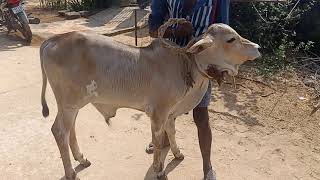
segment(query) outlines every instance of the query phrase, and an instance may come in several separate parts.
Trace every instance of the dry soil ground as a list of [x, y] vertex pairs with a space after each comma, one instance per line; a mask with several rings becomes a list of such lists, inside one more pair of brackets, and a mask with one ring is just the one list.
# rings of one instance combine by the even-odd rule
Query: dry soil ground
[[[308, 90], [293, 74], [283, 73], [269, 83], [278, 91], [274, 91], [263, 84], [243, 79], [238, 79], [238, 90], [234, 90], [229, 84], [213, 88], [213, 100], [210, 106], [210, 122], [213, 132], [212, 162], [217, 174], [217, 178], [221, 180], [290, 180], [298, 179], [305, 180], [320, 179], [320, 135], [319, 112], [312, 116], [308, 116], [311, 110]], [[51, 114], [46, 120], [41, 115], [40, 97], [41, 83], [41, 75], [39, 63], [39, 42], [35, 42], [30, 46], [26, 46], [17, 37], [0, 32], [0, 169], [1, 179], [19, 180], [24, 179], [63, 179], [64, 172], [57, 146], [50, 130], [52, 124], [55, 117], [56, 106], [51, 89], [47, 95]], [[90, 105], [81, 110], [78, 116], [77, 123], [78, 141], [83, 152], [93, 164], [89, 168], [83, 170], [73, 161], [80, 179], [125, 179], [130, 180], [155, 179], [150, 167], [152, 162], [152, 155], [147, 155], [144, 151], [145, 146], [150, 140], [151, 136], [149, 120], [144, 113], [128, 109], [121, 109], [112, 120], [112, 125], [108, 127], [100, 114]], [[173, 160], [172, 153], [168, 153], [166, 164], [169, 179], [178, 180], [200, 180], [202, 176], [202, 166], [200, 153], [198, 145], [196, 128], [192, 120], [192, 114], [177, 118], [177, 140], [186, 159], [181, 162]], [[114, 38], [125, 43], [134, 43], [131, 33]], [[145, 37], [142, 42], [150, 39]], [[249, 77], [255, 79], [259, 77]]]

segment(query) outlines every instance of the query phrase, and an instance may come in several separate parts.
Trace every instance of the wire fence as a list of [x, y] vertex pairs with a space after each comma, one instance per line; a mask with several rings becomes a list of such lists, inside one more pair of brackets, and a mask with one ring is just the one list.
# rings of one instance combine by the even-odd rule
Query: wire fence
[[[149, 12], [138, 21], [137, 25], [139, 28], [138, 27], [136, 31], [137, 42], [137, 46], [146, 46], [151, 43], [152, 39], [149, 35], [148, 19], [149, 15], [150, 12]], [[136, 16], [139, 16], [139, 13], [143, 12], [138, 10], [137, 13], [138, 15]]]
[[[130, 25], [126, 24], [129, 28], [125, 28], [125, 30], [128, 29], [130, 30], [123, 33], [117, 33], [115, 36], [116, 41], [118, 37], [122, 40], [121, 41], [127, 44], [139, 47], [143, 47], [149, 45], [153, 39], [149, 36], [148, 19], [149, 15], [149, 11], [137, 9], [136, 11], [137, 15], [136, 16], [136, 20], [134, 15], [119, 15], [117, 16], [111, 21], [108, 23], [118, 24], [122, 24], [127, 21], [127, 22], [131, 22], [128, 24]], [[134, 28], [135, 24], [135, 20], [137, 21], [136, 26], [136, 28]], [[122, 32], [122, 29], [118, 30]]]

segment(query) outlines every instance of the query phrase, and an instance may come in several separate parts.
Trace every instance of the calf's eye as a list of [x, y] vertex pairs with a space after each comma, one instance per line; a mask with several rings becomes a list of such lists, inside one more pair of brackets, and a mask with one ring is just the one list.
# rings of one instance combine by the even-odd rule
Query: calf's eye
[[235, 41], [237, 39], [234, 38], [232, 38], [228, 40], [227, 43], [231, 43]]

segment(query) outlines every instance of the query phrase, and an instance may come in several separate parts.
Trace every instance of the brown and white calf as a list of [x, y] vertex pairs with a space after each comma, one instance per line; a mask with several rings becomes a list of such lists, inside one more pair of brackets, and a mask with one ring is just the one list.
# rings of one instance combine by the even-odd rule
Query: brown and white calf
[[[174, 118], [193, 109], [201, 100], [207, 89], [210, 76], [207, 72], [208, 67], [215, 65], [220, 71], [226, 71], [231, 75], [236, 75], [238, 71], [238, 66], [248, 60], [253, 60], [260, 56], [258, 45], [243, 38], [229, 26], [222, 24], [213, 24], [205, 34], [196, 40], [194, 44], [183, 53], [178, 53], [168, 48], [161, 46], [159, 40], [155, 40], [147, 47], [139, 48], [128, 46], [101, 35], [92, 35], [76, 32], [67, 33], [53, 37], [44, 42], [40, 49], [40, 56], [43, 79], [42, 96], [43, 116], [49, 116], [49, 110], [45, 98], [45, 93], [48, 79], [55, 96], [58, 108], [58, 112], [54, 123], [52, 127], [52, 131], [60, 151], [67, 179], [78, 179], [70, 161], [69, 146], [75, 159], [85, 166], [89, 166], [90, 162], [84, 157], [79, 148], [76, 137], [75, 128], [75, 120], [79, 110], [89, 103], [93, 104], [108, 122], [110, 117], [114, 117], [118, 108], [133, 108], [144, 112], [150, 117], [155, 147], [153, 167], [160, 175], [164, 166], [160, 159], [160, 149], [164, 134], [167, 133], [172, 151], [175, 157], [182, 159], [183, 157], [179, 150], [175, 140], [175, 125]], [[186, 81], [190, 75], [194, 82], [191, 84]]]

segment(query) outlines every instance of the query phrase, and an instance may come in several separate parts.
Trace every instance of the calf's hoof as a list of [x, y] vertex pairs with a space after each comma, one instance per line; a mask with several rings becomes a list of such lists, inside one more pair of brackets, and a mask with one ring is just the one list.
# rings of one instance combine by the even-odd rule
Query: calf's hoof
[[183, 160], [184, 159], [184, 155], [180, 152], [179, 152], [175, 154], [174, 153], [175, 158], [179, 160]]
[[90, 166], [91, 164], [91, 162], [89, 160], [85, 159], [81, 161], [80, 160], [80, 164], [84, 167], [86, 168]]
[[146, 148], [146, 150], [145, 150], [147, 154], [152, 154], [154, 151], [154, 146], [151, 142]]
[[[146, 148], [145, 150], [147, 154], [153, 154], [154, 150], [155, 147], [154, 147], [153, 143], [149, 143], [149, 144]], [[165, 143], [160, 146], [161, 149], [164, 148], [171, 146], [170, 145], [169, 141], [168, 140], [164, 142]]]
[[168, 180], [167, 175], [166, 176], [165, 171], [163, 171], [157, 174], [157, 179], [160, 180]]
[[80, 178], [78, 178], [76, 172], [73, 172], [71, 176], [66, 176], [66, 180], [80, 180]]

